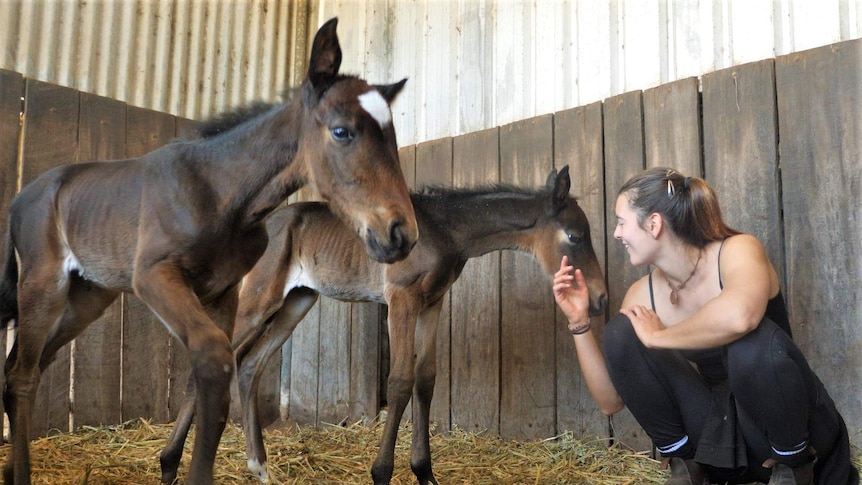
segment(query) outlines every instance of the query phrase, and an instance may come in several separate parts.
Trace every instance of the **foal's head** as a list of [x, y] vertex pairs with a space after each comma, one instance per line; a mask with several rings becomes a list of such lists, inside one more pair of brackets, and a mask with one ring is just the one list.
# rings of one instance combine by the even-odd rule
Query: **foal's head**
[[304, 113], [302, 131], [307, 135], [300, 138], [295, 163], [303, 163], [303, 171], [324, 200], [328, 201], [334, 213], [361, 236], [370, 256], [380, 262], [389, 263], [404, 259], [418, 239], [418, 229], [409, 193], [400, 167], [390, 105], [405, 84], [406, 79], [392, 85], [372, 86], [357, 77], [338, 75], [342, 55], [336, 32], [336, 19], [332, 19], [319, 30], [313, 44], [307, 76], [300, 89]]
[[548, 274], [552, 275], [558, 270], [562, 256], [567, 256], [570, 265], [583, 271], [590, 294], [590, 313], [594, 316], [603, 312], [607, 304], [607, 289], [604, 276], [592, 245], [589, 224], [586, 215], [573, 196], [568, 195], [571, 186], [568, 165], [559, 171], [553, 170], [548, 177], [546, 187], [548, 198], [546, 208], [547, 224], [543, 235], [534, 250], [536, 256]]

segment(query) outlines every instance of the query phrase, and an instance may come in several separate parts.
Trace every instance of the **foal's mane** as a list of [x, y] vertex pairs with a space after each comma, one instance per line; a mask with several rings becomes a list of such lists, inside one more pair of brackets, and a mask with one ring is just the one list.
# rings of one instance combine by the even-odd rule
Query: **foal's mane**
[[413, 194], [421, 196], [426, 196], [430, 198], [439, 198], [444, 200], [497, 195], [516, 195], [531, 196], [544, 195], [549, 194], [549, 187], [529, 188], [507, 184], [488, 184], [471, 187], [454, 187], [439, 185], [432, 185], [424, 186]]
[[[297, 100], [301, 87], [286, 87], [280, 94], [282, 101], [270, 102], [260, 100], [254, 101], [242, 106], [215, 115], [208, 119], [202, 121], [198, 124], [197, 133], [200, 138], [204, 139], [213, 137], [232, 130], [245, 123], [260, 116], [286, 101]], [[357, 79], [356, 75], [338, 74], [330, 86], [344, 79]]]
[[259, 101], [255, 101], [251, 103], [234, 109], [230, 111], [220, 113], [210, 118], [203, 121], [198, 125], [197, 132], [200, 138], [211, 138], [231, 130], [244, 123], [259, 116], [281, 103]]

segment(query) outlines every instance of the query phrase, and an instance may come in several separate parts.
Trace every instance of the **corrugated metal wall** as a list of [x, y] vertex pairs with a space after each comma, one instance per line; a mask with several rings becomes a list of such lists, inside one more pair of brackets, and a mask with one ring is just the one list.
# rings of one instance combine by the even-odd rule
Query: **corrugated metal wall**
[[396, 106], [396, 128], [402, 145], [470, 132], [589, 103], [606, 97], [732, 66], [862, 36], [862, 0], [579, 0], [575, 1], [457, 0], [188, 0], [0, 0], [0, 68], [195, 120], [252, 99], [274, 99], [283, 88], [302, 77], [309, 38], [328, 17], [339, 16], [345, 69], [379, 83], [407, 77], [411, 79]]
[[0, 51], [3, 69], [19, 72], [29, 77], [124, 101], [131, 104], [194, 119], [255, 99], [274, 99], [294, 77], [294, 60], [304, 58], [306, 49], [307, 2], [274, 0], [186, 1], [164, 0], [101, 0], [87, 1], [65, 0], [0, 0]]

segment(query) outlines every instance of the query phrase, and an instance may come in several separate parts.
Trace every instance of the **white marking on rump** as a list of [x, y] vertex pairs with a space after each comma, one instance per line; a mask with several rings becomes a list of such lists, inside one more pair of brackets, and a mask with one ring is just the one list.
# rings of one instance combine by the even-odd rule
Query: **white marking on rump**
[[358, 97], [361, 107], [369, 113], [379, 124], [383, 128], [391, 122], [391, 112], [388, 104], [381, 94], [376, 90], [371, 90], [359, 96]]

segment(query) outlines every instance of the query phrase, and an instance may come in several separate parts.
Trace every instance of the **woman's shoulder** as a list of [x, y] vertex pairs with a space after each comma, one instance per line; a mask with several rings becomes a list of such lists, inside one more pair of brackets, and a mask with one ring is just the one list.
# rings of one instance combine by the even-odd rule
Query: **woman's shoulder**
[[730, 255], [736, 257], [748, 254], [755, 257], [759, 257], [765, 255], [765, 249], [763, 244], [757, 237], [745, 233], [741, 233], [727, 238], [723, 241], [719, 242], [720, 246], [720, 251], [722, 255]]

